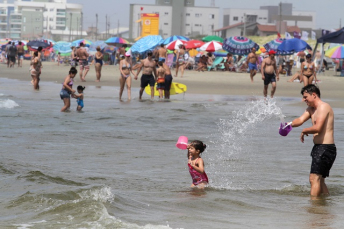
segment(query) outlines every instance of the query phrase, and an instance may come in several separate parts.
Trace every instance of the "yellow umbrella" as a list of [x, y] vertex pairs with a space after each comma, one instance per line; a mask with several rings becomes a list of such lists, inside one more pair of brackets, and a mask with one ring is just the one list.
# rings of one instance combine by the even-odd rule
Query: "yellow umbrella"
[[198, 53], [199, 52], [195, 49], [191, 49], [190, 51], [189, 49], [189, 55], [192, 57], [196, 56]]

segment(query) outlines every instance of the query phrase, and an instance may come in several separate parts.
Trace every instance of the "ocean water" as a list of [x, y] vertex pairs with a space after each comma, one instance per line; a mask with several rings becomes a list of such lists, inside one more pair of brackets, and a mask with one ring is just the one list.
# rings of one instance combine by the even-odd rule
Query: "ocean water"
[[[133, 89], [133, 100], [129, 102], [118, 102], [118, 87], [86, 87], [83, 112], [76, 112], [76, 101], [72, 100], [71, 112], [60, 113], [63, 102], [59, 99], [60, 84], [42, 82], [40, 92], [33, 91], [29, 82], [5, 79], [0, 79], [0, 139], [1, 143], [0, 166], [0, 228], [342, 228], [344, 204], [344, 170], [342, 153], [344, 149], [344, 109], [335, 109], [335, 137], [338, 155], [327, 182], [331, 195], [314, 200], [309, 197], [310, 186], [308, 180], [311, 159], [312, 137], [308, 136], [303, 144], [299, 139], [301, 128], [296, 128], [286, 137], [282, 137], [277, 133], [281, 120], [290, 121], [302, 113], [306, 106], [292, 105], [300, 102], [301, 98], [277, 98], [265, 104], [261, 97], [196, 95], [189, 94], [173, 96], [170, 102], [150, 101], [147, 94], [142, 102], [138, 101], [138, 89]], [[210, 182], [209, 187], [204, 190], [190, 189], [191, 180], [187, 167], [186, 151], [176, 149], [175, 144], [180, 135], [204, 141], [208, 148], [202, 155]], [[311, 126], [310, 121], [303, 126]]]

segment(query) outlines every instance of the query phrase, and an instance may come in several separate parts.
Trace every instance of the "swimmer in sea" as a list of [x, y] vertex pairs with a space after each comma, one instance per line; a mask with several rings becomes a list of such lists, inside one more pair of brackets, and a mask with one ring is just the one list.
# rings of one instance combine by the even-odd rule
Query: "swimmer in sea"
[[159, 68], [157, 70], [157, 89], [159, 92], [159, 98], [162, 99], [163, 99], [163, 95], [165, 88], [165, 74], [166, 76], [165, 70], [163, 66], [163, 62], [162, 61], [158, 61], [158, 64]]
[[206, 172], [205, 174], [204, 166], [204, 162], [202, 158], [201, 157], [201, 153], [206, 149], [206, 145], [201, 141], [197, 140], [191, 142], [188, 146], [188, 155], [187, 153], [188, 159], [188, 165], [190, 174], [193, 182], [192, 183], [191, 187], [196, 187], [202, 189], [204, 189], [208, 184], [208, 178]]
[[73, 98], [76, 98], [77, 100], [77, 111], [81, 111], [84, 106], [84, 101], [83, 103], [84, 97], [83, 91], [86, 88], [80, 85], [77, 88], [78, 94], [73, 94]]

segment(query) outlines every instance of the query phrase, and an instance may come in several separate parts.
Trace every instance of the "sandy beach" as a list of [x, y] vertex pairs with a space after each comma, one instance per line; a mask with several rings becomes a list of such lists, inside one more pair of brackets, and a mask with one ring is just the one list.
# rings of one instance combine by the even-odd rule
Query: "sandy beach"
[[[216, 71], [197, 72], [192, 70], [186, 70], [182, 79], [174, 76], [173, 82], [184, 83], [188, 88], [187, 93], [198, 94], [211, 94], [256, 96], [261, 97], [263, 94], [263, 82], [261, 78], [261, 74], [256, 75], [252, 84], [250, 81], [248, 73], [239, 73]], [[331, 100], [331, 105], [335, 107], [344, 108], [344, 102], [342, 99], [344, 96], [343, 87], [344, 89], [344, 77], [339, 77], [340, 73], [334, 74], [333, 68], [317, 76], [321, 81], [319, 85], [322, 94], [322, 98], [326, 101]], [[94, 66], [92, 65], [84, 83], [80, 83], [79, 75], [75, 79], [75, 81], [87, 87], [91, 85], [97, 86], [108, 86], [119, 87], [119, 71], [118, 66], [108, 65], [103, 65], [101, 82], [95, 82], [96, 79]], [[64, 78], [68, 73], [70, 66], [64, 65], [57, 66], [55, 62], [43, 62], [41, 81], [49, 81], [58, 83], [62, 83]], [[277, 84], [276, 97], [300, 97], [301, 101], [300, 89], [304, 85], [296, 82], [288, 84], [289, 77], [281, 75]], [[1, 77], [5, 78], [16, 79], [28, 82], [31, 78], [29, 74], [29, 61], [24, 61], [22, 68], [15, 67], [14, 69], [7, 68], [5, 64], [0, 64], [1, 72]], [[138, 80], [133, 79], [132, 88], [139, 88], [140, 84], [140, 75]], [[172, 72], [173, 77], [176, 70], [174, 68]], [[127, 95], [125, 90], [124, 95]], [[113, 95], [117, 97], [119, 95]], [[270, 85], [269, 92], [271, 87]]]

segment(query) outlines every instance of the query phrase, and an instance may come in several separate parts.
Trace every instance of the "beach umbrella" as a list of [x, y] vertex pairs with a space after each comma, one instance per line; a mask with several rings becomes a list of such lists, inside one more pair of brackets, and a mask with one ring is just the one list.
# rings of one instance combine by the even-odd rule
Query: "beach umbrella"
[[338, 46], [336, 46], [331, 48], [325, 52], [325, 56], [329, 57], [330, 58], [340, 59], [344, 59], [344, 46], [342, 45]]
[[218, 42], [214, 41], [211, 41], [204, 44], [204, 45], [200, 47], [200, 50], [208, 52], [212, 52], [222, 49], [222, 44]]
[[176, 40], [180, 40], [189, 41], [189, 38], [183, 36], [175, 35], [170, 37], [169, 37], [164, 40], [163, 43], [164, 45], [165, 43], [165, 45], [170, 43]]
[[80, 43], [86, 44], [85, 45], [86, 47], [90, 47], [90, 46], [93, 42], [89, 40], [83, 39], [77, 39], [79, 40], [72, 41], [72, 46], [77, 47], [81, 46], [80, 45]]
[[215, 57], [226, 57], [228, 53], [228, 52], [222, 49], [217, 51], [216, 51], [213, 53]]
[[204, 46], [205, 42], [197, 40], [191, 40], [187, 41], [185, 45], [186, 49], [193, 49], [200, 48], [203, 44]]
[[305, 41], [297, 38], [293, 38], [291, 39], [287, 39], [283, 41], [281, 45], [278, 46], [277, 51], [277, 55], [288, 55], [293, 54], [293, 53], [302, 51], [306, 49], [312, 49]]
[[116, 50], [117, 50], [117, 47], [108, 45], [103, 49], [103, 52], [111, 54], [112, 53]]
[[42, 50], [50, 49], [52, 46], [52, 44], [47, 42], [46, 40], [32, 40], [34, 41], [29, 41], [27, 44], [28, 49], [31, 51], [37, 51], [38, 47], [42, 47], [44, 49]]
[[255, 42], [248, 38], [240, 36], [235, 36], [227, 38], [226, 38], [223, 43], [223, 48], [224, 50], [229, 52], [230, 53], [238, 55], [246, 55], [250, 53], [253, 47], [254, 48], [257, 50], [259, 49], [259, 45], [255, 43]]
[[131, 48], [131, 51], [134, 53], [143, 53], [147, 51], [152, 50], [158, 45], [162, 43], [163, 41], [162, 37], [159, 35], [149, 35], [139, 39], [136, 43], [135, 42]]
[[272, 50], [276, 52], [277, 52], [277, 49], [280, 44], [282, 44], [282, 42], [286, 39], [280, 38], [276, 38], [278, 39], [275, 39], [263, 45], [266, 50], [266, 51], [270, 52], [268, 51]]
[[183, 40], [175, 40], [166, 45], [166, 48], [169, 50], [174, 50], [179, 49], [179, 45], [183, 45], [187, 42]]
[[223, 38], [213, 35], [211, 35], [209, 36], [204, 37], [203, 36], [202, 41], [206, 42], [215, 41], [223, 43], [224, 39], [223, 41]]
[[112, 37], [108, 39], [104, 42], [109, 45], [124, 44], [128, 44], [130, 43], [126, 40], [120, 37]]
[[102, 51], [106, 46], [109, 46], [104, 42], [106, 41], [101, 41], [99, 40], [94, 42], [90, 45], [89, 50], [92, 51], [96, 51], [96, 48], [99, 46]]
[[192, 57], [196, 56], [198, 53], [199, 52], [195, 49], [191, 49], [190, 51], [189, 49], [189, 55]]
[[53, 48], [56, 53], [58, 53], [60, 52], [61, 57], [62, 56], [70, 56], [72, 51], [71, 47], [73, 46], [72, 43], [66, 42], [64, 43], [58, 43], [53, 46]]

